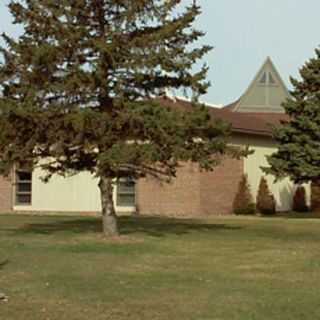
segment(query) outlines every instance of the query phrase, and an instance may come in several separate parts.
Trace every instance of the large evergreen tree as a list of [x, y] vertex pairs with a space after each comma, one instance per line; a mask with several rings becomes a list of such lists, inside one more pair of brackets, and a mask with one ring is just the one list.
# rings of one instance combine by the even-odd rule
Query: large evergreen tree
[[316, 56], [308, 61], [300, 70], [301, 80], [290, 79], [294, 88], [291, 92], [291, 97], [283, 105], [286, 113], [290, 119], [277, 128], [274, 133], [275, 138], [279, 144], [279, 150], [268, 158], [270, 168], [264, 169], [269, 173], [273, 174], [279, 178], [288, 176], [294, 181], [298, 183], [307, 182], [311, 181], [317, 183], [320, 181], [320, 50], [316, 49]]
[[203, 169], [211, 169], [217, 162], [216, 154], [222, 154], [227, 151], [225, 138], [228, 128], [223, 122], [212, 122], [205, 109], [194, 102], [193, 112], [184, 112], [163, 107], [155, 97], [162, 96], [167, 89], [183, 89], [192, 93], [193, 102], [209, 87], [205, 79], [208, 67], [204, 66], [197, 72], [192, 71], [194, 66], [211, 48], [207, 46], [195, 47], [194, 42], [204, 35], [191, 26], [200, 12], [200, 7], [195, 5], [181, 7], [180, 0], [27, 0], [12, 1], [9, 6], [15, 22], [23, 26], [25, 32], [17, 41], [3, 34], [6, 46], [1, 49], [4, 61], [0, 66], [0, 84], [2, 88], [0, 130], [0, 155], [2, 172], [8, 172], [14, 163], [18, 165], [39, 166], [45, 171], [48, 180], [52, 174], [68, 175], [86, 170], [98, 176], [102, 204], [103, 230], [106, 235], [118, 235], [118, 229], [112, 196], [114, 179], [126, 176], [137, 178], [147, 175], [169, 178], [175, 176], [179, 161], [197, 161]]

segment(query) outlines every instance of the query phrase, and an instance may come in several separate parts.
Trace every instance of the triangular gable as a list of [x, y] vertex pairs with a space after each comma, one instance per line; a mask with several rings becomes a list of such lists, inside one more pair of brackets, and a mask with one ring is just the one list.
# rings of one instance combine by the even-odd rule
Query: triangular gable
[[233, 111], [238, 112], [273, 113], [284, 113], [284, 110], [281, 105], [289, 96], [288, 90], [270, 58], [268, 57], [266, 61], [261, 68], [247, 90], [233, 109]]

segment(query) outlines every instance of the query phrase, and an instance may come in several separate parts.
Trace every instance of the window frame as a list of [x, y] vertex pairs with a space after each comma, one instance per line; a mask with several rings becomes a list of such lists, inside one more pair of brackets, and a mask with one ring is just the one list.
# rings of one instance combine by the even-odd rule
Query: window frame
[[[33, 189], [32, 176], [32, 171], [24, 169], [16, 169], [15, 172], [15, 190], [14, 194], [15, 206], [32, 206], [32, 193]], [[20, 191], [19, 189], [19, 185], [30, 185], [30, 191]], [[19, 196], [26, 196], [30, 197], [30, 201], [27, 202], [19, 201]], [[20, 173], [29, 174], [30, 174], [30, 179], [20, 179], [19, 175]]]
[[265, 71], [261, 74], [263, 75], [259, 78], [258, 84], [261, 86], [267, 86], [268, 84], [268, 73], [269, 72]]
[[[117, 179], [116, 186], [116, 190], [115, 199], [116, 207], [123, 208], [134, 208], [136, 205], [136, 181], [133, 179], [124, 177], [122, 178]], [[133, 183], [132, 191], [121, 191], [120, 183], [127, 182], [129, 181]], [[132, 196], [133, 200], [132, 204], [122, 204], [120, 201], [120, 197], [123, 196]]]
[[264, 71], [258, 82], [258, 85], [261, 87], [267, 87], [269, 86], [274, 87], [278, 87], [278, 84], [272, 72], [270, 71]]

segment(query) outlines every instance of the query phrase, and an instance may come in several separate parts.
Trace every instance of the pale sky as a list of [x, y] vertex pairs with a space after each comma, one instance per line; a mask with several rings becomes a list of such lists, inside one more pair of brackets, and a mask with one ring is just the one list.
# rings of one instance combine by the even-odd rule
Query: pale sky
[[[197, 0], [204, 10], [197, 22], [197, 27], [207, 33], [202, 42], [216, 47], [204, 60], [210, 67], [208, 78], [212, 84], [207, 95], [201, 100], [215, 104], [226, 104], [240, 97], [268, 55], [271, 57], [287, 85], [289, 86], [289, 75], [297, 77], [299, 69], [306, 60], [314, 56], [314, 49], [320, 45], [320, 0], [315, 0]], [[6, 7], [8, 0], [2, 0], [0, 4], [0, 33], [5, 32], [16, 37], [19, 33], [19, 28], [12, 25], [10, 16]], [[182, 0], [187, 3], [191, 0]]]

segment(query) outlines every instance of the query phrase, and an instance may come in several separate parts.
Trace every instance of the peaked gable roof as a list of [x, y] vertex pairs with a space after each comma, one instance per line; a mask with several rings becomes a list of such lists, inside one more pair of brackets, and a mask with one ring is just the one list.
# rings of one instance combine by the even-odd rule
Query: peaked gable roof
[[289, 93], [287, 88], [281, 77], [271, 59], [268, 57], [262, 66], [246, 91], [238, 101], [226, 107], [229, 111], [248, 113], [285, 113], [281, 105], [289, 96]]

